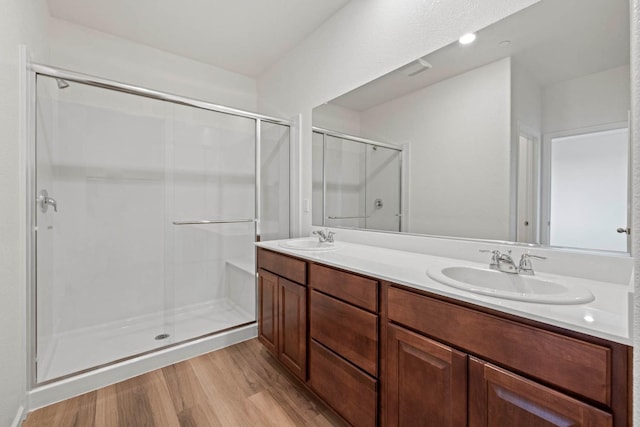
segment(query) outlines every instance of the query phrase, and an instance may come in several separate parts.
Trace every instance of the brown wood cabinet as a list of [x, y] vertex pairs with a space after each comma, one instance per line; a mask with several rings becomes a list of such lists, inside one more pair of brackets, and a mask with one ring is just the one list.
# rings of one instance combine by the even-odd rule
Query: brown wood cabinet
[[467, 423], [467, 355], [447, 346], [397, 326], [389, 325], [387, 347], [388, 354], [387, 385], [387, 426], [465, 427]]
[[310, 298], [309, 303], [310, 342], [309, 383], [310, 387], [347, 421], [356, 426], [373, 426], [377, 425], [379, 316], [377, 312], [378, 306], [378, 282], [369, 278], [311, 263], [309, 271]]
[[343, 302], [312, 289], [310, 293], [310, 336], [330, 349], [376, 378], [378, 369], [378, 316]]
[[[405, 425], [490, 427], [517, 426], [537, 427], [550, 426], [620, 427], [629, 425], [628, 347], [592, 337], [577, 338], [574, 332], [571, 337], [534, 326], [392, 286], [387, 286], [386, 291], [388, 321], [386, 349], [386, 418], [388, 426]], [[468, 413], [468, 421], [461, 417]]]
[[375, 426], [377, 422], [377, 387], [378, 381], [314, 340], [311, 339], [309, 357], [309, 386], [342, 417], [353, 426]]
[[[289, 280], [263, 268], [259, 268], [258, 293], [258, 338], [275, 357], [295, 375], [305, 382], [307, 378], [307, 307], [306, 286]], [[299, 271], [306, 271], [306, 266], [304, 262], [266, 251], [258, 251], [258, 265], [270, 268], [276, 272], [306, 282], [306, 274]]]
[[613, 416], [608, 413], [551, 389], [475, 358], [471, 358], [469, 370], [470, 374], [470, 410], [469, 427], [527, 426], [534, 427], [562, 426], [609, 427], [613, 426]]
[[278, 312], [279, 316], [278, 329], [278, 356], [281, 362], [286, 366], [297, 376], [303, 380], [307, 379], [307, 333], [306, 329], [307, 323], [306, 306], [307, 308], [306, 291], [306, 287], [287, 280], [283, 278], [279, 278], [279, 297], [278, 301], [279, 307]]
[[266, 348], [349, 423], [355, 426], [519, 427], [560, 426], [621, 427], [630, 425], [630, 371], [631, 349], [627, 346], [406, 287], [265, 250], [259, 248], [259, 338]]
[[262, 269], [259, 270], [258, 291], [258, 337], [268, 351], [277, 357], [278, 349], [278, 277]]

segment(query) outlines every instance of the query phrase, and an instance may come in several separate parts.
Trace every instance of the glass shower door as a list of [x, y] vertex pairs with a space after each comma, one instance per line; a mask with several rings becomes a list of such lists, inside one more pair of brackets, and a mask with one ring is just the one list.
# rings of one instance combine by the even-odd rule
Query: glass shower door
[[167, 259], [165, 281], [165, 343], [179, 342], [213, 333], [255, 321], [255, 251], [253, 244], [256, 238], [256, 166], [255, 161], [256, 123], [253, 119], [173, 104], [168, 132], [167, 157], [167, 211], [171, 221], [167, 223]]
[[329, 226], [364, 228], [366, 219], [372, 210], [366, 203], [366, 145], [352, 140], [335, 137], [331, 135], [325, 135], [324, 149], [325, 211], [324, 225]]
[[163, 293], [165, 250], [164, 230], [165, 224], [165, 103], [76, 83], [65, 85], [50, 77], [38, 76], [36, 106], [36, 181], [34, 206], [36, 223], [36, 320], [37, 382], [41, 383], [154, 349], [162, 344], [153, 338], [163, 330]]
[[[364, 228], [373, 230], [400, 231], [401, 223], [401, 150], [394, 149], [326, 134], [314, 133], [313, 148], [315, 158], [323, 159], [314, 164], [313, 178], [314, 184], [314, 204], [324, 194], [324, 222], [313, 222], [319, 225]], [[323, 214], [316, 210], [314, 214], [314, 221]], [[324, 184], [324, 189], [319, 188], [318, 183]], [[323, 168], [319, 174], [319, 165]]]
[[[78, 83], [37, 76], [36, 117], [36, 175], [34, 192], [36, 276], [36, 382], [40, 384], [118, 361], [169, 345], [255, 322], [255, 250], [257, 209], [256, 150], [258, 124], [256, 119], [171, 103]], [[266, 230], [270, 236], [288, 235], [288, 164], [289, 127], [273, 124], [264, 127], [265, 155], [263, 159], [265, 190], [284, 197], [275, 205], [263, 204], [270, 220]]]
[[366, 220], [365, 228], [374, 230], [393, 231], [400, 231], [401, 219], [401, 151], [380, 146], [366, 145], [366, 162], [367, 166], [366, 189], [366, 202], [370, 207], [371, 213]]

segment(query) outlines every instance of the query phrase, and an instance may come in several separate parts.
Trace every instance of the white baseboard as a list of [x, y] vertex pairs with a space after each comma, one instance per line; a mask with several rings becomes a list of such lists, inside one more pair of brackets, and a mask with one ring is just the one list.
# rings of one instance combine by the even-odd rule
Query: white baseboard
[[20, 427], [25, 419], [26, 418], [26, 414], [25, 407], [21, 405], [18, 409], [18, 410], [15, 417], [14, 418], [13, 422], [11, 423], [11, 427]]
[[34, 388], [28, 394], [30, 411], [118, 382], [140, 375], [147, 372], [238, 343], [257, 337], [257, 324], [253, 323], [247, 326], [172, 347], [109, 366], [101, 368], [53, 383]]

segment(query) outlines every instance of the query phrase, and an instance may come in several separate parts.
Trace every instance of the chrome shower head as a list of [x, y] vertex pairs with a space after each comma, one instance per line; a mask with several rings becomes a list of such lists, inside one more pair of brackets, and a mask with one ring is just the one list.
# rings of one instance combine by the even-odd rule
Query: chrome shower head
[[56, 78], [57, 85], [59, 89], [64, 89], [68, 87], [69, 87], [69, 83], [65, 80], [64, 79]]

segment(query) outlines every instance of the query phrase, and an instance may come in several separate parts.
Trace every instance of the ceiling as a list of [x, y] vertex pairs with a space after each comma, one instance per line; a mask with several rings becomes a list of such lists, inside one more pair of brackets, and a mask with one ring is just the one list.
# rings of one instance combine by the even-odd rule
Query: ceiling
[[[477, 41], [465, 47], [456, 42], [423, 57], [433, 68], [425, 69], [415, 61], [329, 102], [357, 111], [363, 111], [430, 85], [508, 56], [512, 57], [515, 64], [528, 70], [542, 87], [558, 82], [628, 64], [630, 59], [629, 6], [628, 0], [544, 0], [499, 22], [477, 32]], [[509, 46], [501, 46], [500, 42], [510, 40]], [[421, 69], [425, 70], [413, 76], [408, 75]]]
[[290, 50], [350, 0], [127, 0], [47, 0], [51, 16], [195, 60], [252, 77], [256, 77]]

